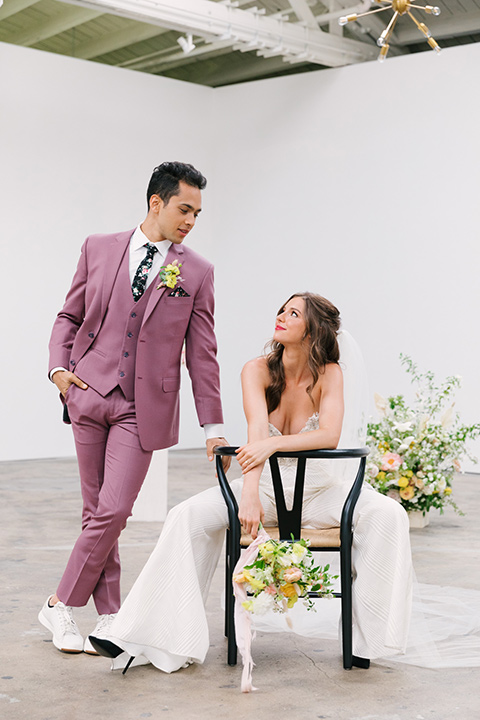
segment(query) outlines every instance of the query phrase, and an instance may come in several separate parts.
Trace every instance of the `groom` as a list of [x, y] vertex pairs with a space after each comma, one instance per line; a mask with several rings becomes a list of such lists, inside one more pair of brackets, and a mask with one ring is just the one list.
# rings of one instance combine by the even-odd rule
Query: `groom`
[[181, 352], [185, 341], [187, 367], [190, 373], [198, 418], [205, 431], [208, 458], [213, 460], [213, 447], [228, 444], [223, 437], [222, 415], [213, 313], [213, 265], [182, 244], [201, 210], [201, 192], [207, 181], [192, 165], [167, 161], [154, 169], [147, 191], [148, 213], [145, 221], [134, 230], [108, 235], [92, 235], [85, 241], [70, 291], [54, 325], [50, 341], [50, 377], [60, 391], [64, 407], [64, 419], [71, 421], [79, 465], [83, 502], [82, 531], [74, 547], [56, 593], [48, 598], [38, 616], [41, 623], [52, 632], [54, 645], [61, 651], [96, 654], [87, 637], [84, 642], [73, 619], [72, 607], [84, 606], [92, 595], [100, 618], [92, 634], [104, 638], [120, 605], [120, 563], [117, 543], [147, 473], [153, 450], [171, 446], [178, 441]]

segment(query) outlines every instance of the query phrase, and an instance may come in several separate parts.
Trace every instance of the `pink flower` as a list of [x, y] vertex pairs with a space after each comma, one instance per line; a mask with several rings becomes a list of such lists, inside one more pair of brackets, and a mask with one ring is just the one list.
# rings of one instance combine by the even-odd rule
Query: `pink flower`
[[283, 580], [287, 583], [294, 583], [301, 579], [302, 575], [302, 571], [297, 568], [291, 568], [284, 571]]
[[392, 471], [396, 470], [401, 466], [402, 460], [400, 456], [395, 453], [388, 452], [383, 455], [382, 460], [381, 471]]
[[270, 595], [275, 595], [277, 592], [277, 588], [273, 585], [267, 585], [264, 590], [264, 592], [268, 593]]

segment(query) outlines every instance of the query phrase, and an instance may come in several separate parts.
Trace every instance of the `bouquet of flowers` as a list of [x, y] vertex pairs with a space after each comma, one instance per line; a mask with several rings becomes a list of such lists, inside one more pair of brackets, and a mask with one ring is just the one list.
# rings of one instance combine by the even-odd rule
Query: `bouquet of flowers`
[[[323, 568], [314, 565], [312, 554], [305, 539], [290, 542], [273, 540], [269, 537], [264, 528], [260, 525], [258, 536], [242, 553], [233, 573], [233, 587], [236, 600], [235, 607], [235, 626], [237, 645], [243, 659], [243, 670], [241, 684], [242, 693], [255, 690], [252, 683], [253, 662], [251, 652], [252, 635], [251, 630], [251, 614], [263, 614], [271, 610], [285, 614], [302, 596], [307, 609], [315, 609], [312, 601], [308, 595], [309, 591], [317, 592], [320, 597], [332, 597], [332, 580], [337, 578], [328, 574], [329, 564]], [[253, 597], [249, 600], [246, 592], [250, 592]], [[287, 615], [287, 623], [291, 626], [290, 619]]]
[[466, 442], [480, 436], [480, 424], [466, 425], [460, 423], [459, 415], [454, 411], [453, 394], [461, 384], [460, 376], [449, 376], [441, 385], [436, 385], [433, 372], [420, 373], [410, 357], [402, 354], [399, 358], [418, 388], [414, 405], [409, 408], [403, 395], [393, 396], [386, 399], [375, 393], [375, 403], [381, 417], [380, 422], [368, 424], [367, 443], [371, 450], [367, 463], [367, 479], [378, 491], [399, 501], [407, 511], [420, 511], [424, 514], [433, 507], [443, 512], [444, 506], [451, 505], [457, 513], [462, 514], [451, 497], [454, 472], [461, 470], [460, 461], [464, 456], [477, 463], [467, 449]]
[[303, 598], [305, 607], [315, 610], [314, 603], [307, 593], [315, 592], [321, 597], [332, 597], [332, 580], [337, 578], [328, 574], [329, 565], [322, 567], [314, 565], [312, 554], [305, 539], [289, 542], [269, 539], [258, 546], [258, 554], [255, 561], [243, 567], [242, 572], [233, 576], [234, 583], [245, 584], [245, 590], [254, 597], [241, 603], [243, 608], [253, 614], [264, 614], [270, 610], [283, 613], [295, 605], [299, 598]]

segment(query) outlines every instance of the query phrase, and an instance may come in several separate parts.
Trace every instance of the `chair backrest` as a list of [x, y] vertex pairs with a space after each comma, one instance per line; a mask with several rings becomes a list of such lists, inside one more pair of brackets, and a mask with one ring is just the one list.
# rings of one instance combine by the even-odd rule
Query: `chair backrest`
[[[269, 459], [276, 503], [280, 538], [290, 540], [292, 533], [295, 539], [300, 538], [301, 534], [301, 522], [306, 463], [306, 459], [336, 459], [359, 458], [359, 466], [343, 508], [340, 529], [341, 542], [348, 541], [350, 537], [354, 508], [359, 496], [364, 478], [366, 458], [369, 453], [369, 449], [365, 447], [349, 449], [324, 449], [305, 451], [275, 453]], [[221, 489], [229, 511], [230, 529], [233, 523], [239, 527], [238, 514], [238, 505], [226, 477], [221, 460], [224, 455], [235, 456], [237, 448], [229, 446], [215, 448], [217, 473]], [[297, 458], [297, 464], [293, 503], [291, 510], [287, 509], [278, 458]]]

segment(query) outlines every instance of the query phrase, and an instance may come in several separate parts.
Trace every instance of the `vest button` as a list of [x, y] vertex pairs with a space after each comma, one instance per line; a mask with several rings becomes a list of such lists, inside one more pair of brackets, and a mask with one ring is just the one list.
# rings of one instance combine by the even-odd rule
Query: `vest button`
[[128, 332], [127, 335], [128, 338], [132, 338], [133, 337], [133, 333], [132, 332]]
[[70, 363], [73, 367], [75, 365], [75, 361], [73, 360], [71, 360]]
[[129, 353], [127, 352], [126, 353], [125, 351], [124, 356], [126, 359], [129, 355]]
[[122, 370], [119, 374], [121, 378], [122, 376], [122, 379], [125, 375], [125, 374]]
[[131, 315], [132, 318], [136, 318], [136, 314], [134, 311]]
[[95, 333], [92, 332], [88, 333], [88, 337], [91, 338], [95, 337], [94, 336], [94, 334]]

